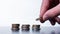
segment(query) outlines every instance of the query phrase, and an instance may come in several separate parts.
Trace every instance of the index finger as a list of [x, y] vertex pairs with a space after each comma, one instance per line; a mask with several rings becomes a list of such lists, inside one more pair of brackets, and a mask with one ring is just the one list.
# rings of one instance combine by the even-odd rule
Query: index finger
[[42, 16], [43, 18], [44, 13], [48, 10], [49, 6], [49, 1], [51, 0], [43, 0], [40, 13], [40, 22], [44, 23], [42, 22], [44, 22]]
[[43, 0], [40, 13], [40, 17], [43, 17], [44, 14], [47, 10], [49, 6], [49, 0]]

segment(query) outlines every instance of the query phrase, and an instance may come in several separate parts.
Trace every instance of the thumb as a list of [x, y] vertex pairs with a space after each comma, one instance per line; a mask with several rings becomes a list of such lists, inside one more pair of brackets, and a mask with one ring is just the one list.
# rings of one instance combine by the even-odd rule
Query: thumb
[[44, 21], [57, 16], [60, 15], [60, 4], [59, 4], [53, 8], [49, 10], [43, 15], [43, 19]]

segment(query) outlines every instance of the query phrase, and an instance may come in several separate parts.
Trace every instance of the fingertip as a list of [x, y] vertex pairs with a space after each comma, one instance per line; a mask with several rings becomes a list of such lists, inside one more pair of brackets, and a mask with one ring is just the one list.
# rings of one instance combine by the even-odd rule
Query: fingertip
[[58, 17], [55, 18], [58, 24], [60, 24], [60, 18]]
[[51, 18], [53, 19], [49, 19], [49, 20], [52, 26], [53, 24], [53, 27], [56, 23], [56, 22], [55, 18]]
[[52, 25], [54, 26], [55, 25], [55, 21], [54, 24], [52, 21], [51, 24]]
[[44, 22], [42, 17], [40, 17], [40, 22], [42, 23], [46, 22], [45, 21]]
[[54, 26], [56, 23], [57, 22], [49, 22], [52, 23], [50, 24]]
[[40, 17], [41, 18], [37, 18], [36, 21], [38, 21], [38, 20], [42, 23], [44, 23], [43, 19]]
[[48, 16], [44, 15], [43, 17], [43, 21], [44, 21], [48, 20]]
[[57, 20], [57, 23], [60, 24], [60, 20]]

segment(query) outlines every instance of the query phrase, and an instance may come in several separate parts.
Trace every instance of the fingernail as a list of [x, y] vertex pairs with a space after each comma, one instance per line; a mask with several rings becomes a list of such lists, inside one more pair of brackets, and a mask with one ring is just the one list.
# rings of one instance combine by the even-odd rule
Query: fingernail
[[46, 21], [48, 18], [48, 16], [43, 16], [43, 21]]

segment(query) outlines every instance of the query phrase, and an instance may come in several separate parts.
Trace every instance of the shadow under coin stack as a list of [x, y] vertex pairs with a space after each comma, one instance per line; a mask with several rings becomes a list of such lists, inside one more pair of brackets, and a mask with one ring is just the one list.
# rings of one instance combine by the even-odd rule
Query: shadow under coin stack
[[29, 24], [25, 24], [21, 26], [23, 32], [24, 31], [29, 31], [30, 27], [30, 25]]
[[20, 24], [12, 24], [12, 31], [18, 31], [19, 29]]
[[40, 25], [32, 25], [32, 30], [35, 31], [39, 31], [40, 29]]

